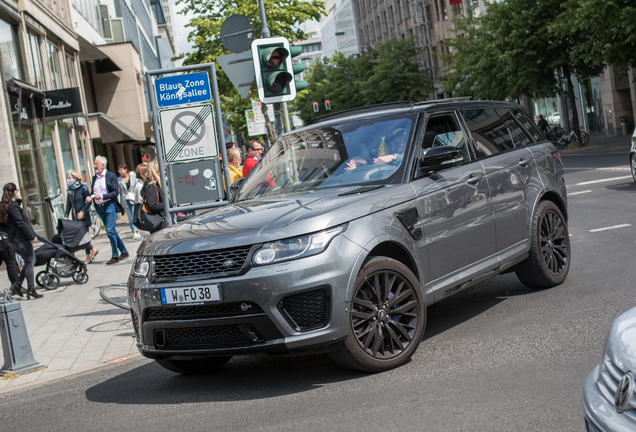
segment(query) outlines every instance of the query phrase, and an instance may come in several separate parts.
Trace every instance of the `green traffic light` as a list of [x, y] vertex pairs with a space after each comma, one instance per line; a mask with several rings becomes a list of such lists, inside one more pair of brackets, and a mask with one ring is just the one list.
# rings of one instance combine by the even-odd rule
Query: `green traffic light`
[[285, 71], [279, 71], [266, 74], [264, 76], [266, 83], [267, 88], [271, 93], [276, 94], [283, 92], [293, 78], [292, 75]]

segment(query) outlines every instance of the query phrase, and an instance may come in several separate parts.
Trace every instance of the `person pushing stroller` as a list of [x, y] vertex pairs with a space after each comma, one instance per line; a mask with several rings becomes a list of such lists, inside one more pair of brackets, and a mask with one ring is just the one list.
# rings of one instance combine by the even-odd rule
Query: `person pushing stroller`
[[[82, 184], [80, 172], [69, 170], [67, 174], [67, 203], [65, 217], [68, 219], [72, 211], [73, 220], [82, 221], [88, 230], [91, 224], [91, 221], [89, 212], [91, 204], [86, 202], [86, 198], [90, 197], [90, 193], [86, 185]], [[85, 261], [87, 265], [92, 262], [99, 251], [90, 243], [85, 247], [86, 257]]]

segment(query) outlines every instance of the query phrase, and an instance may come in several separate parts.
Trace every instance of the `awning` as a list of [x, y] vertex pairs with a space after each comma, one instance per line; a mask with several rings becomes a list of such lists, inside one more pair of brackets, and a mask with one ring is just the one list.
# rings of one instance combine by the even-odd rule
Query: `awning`
[[144, 142], [146, 140], [139, 137], [129, 130], [116, 120], [102, 113], [92, 113], [88, 115], [90, 133], [92, 138], [100, 138], [103, 143], [113, 143], [131, 141], [139, 141]]
[[78, 34], [78, 39], [80, 47], [79, 57], [80, 61], [95, 62], [96, 64], [96, 69], [97, 73], [113, 72], [122, 70], [118, 65], [96, 46], [91, 43]]

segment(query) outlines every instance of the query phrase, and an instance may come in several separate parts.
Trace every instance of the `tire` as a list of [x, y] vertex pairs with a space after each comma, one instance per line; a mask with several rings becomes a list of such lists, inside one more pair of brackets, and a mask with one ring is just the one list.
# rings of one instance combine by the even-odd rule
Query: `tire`
[[43, 287], [48, 290], [56, 290], [60, 282], [60, 278], [57, 274], [53, 273], [46, 273], [46, 274], [42, 276], [42, 287]]
[[44, 287], [43, 278], [46, 273], [47, 275], [47, 271], [41, 271], [39, 272], [38, 272], [35, 278], [35, 281], [38, 286], [43, 287]]
[[636, 182], [636, 153], [632, 153], [630, 157], [630, 163], [632, 176], [635, 182]]
[[102, 222], [95, 210], [91, 208], [90, 213], [89, 212], [91, 219], [91, 225], [89, 229], [91, 236], [92, 239], [96, 237], [101, 232], [102, 226]]
[[518, 265], [516, 273], [522, 284], [530, 288], [537, 289], [554, 287], [562, 283], [568, 275], [571, 259], [570, 255], [571, 251], [569, 235], [567, 224], [559, 208], [553, 202], [545, 200], [539, 203], [532, 220], [532, 228], [531, 245], [529, 257]]
[[159, 359], [154, 360], [161, 366], [173, 372], [188, 375], [196, 375], [214, 372], [219, 368], [226, 364], [233, 356], [224, 356], [222, 357], [213, 357], [205, 359], [181, 360]]
[[72, 277], [74, 281], [80, 284], [84, 284], [88, 282], [89, 278], [88, 274], [86, 272], [83, 271], [74, 273]]
[[581, 133], [582, 145], [583, 146], [584, 146], [588, 144], [590, 138], [588, 133], [582, 131]]
[[422, 338], [426, 323], [426, 308], [419, 282], [413, 273], [403, 264], [393, 259], [385, 257], [373, 257], [364, 264], [356, 280], [349, 315], [349, 333], [346, 339], [338, 349], [330, 353], [333, 360], [345, 368], [367, 372], [380, 372], [398, 367], [408, 362], [416, 350]]

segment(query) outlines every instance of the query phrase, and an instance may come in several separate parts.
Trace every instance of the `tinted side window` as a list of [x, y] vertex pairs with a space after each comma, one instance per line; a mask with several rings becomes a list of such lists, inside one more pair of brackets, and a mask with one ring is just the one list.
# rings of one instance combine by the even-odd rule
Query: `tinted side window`
[[427, 118], [426, 129], [420, 154], [421, 159], [429, 149], [442, 146], [452, 146], [460, 150], [464, 158], [464, 162], [468, 162], [471, 160], [469, 151], [464, 134], [458, 123], [457, 118], [453, 115], [441, 115]]
[[532, 138], [535, 142], [539, 142], [544, 141], [543, 135], [538, 128], [524, 113], [517, 109], [512, 109], [513, 116], [517, 120], [520, 125]]
[[471, 132], [476, 147], [477, 157], [482, 158], [494, 155], [498, 153], [514, 149], [514, 144], [505, 123], [502, 118], [498, 115], [494, 109], [475, 109], [473, 110], [462, 110], [462, 113]]
[[512, 136], [513, 140], [516, 147], [525, 147], [535, 142], [530, 138], [530, 137], [517, 123], [513, 117], [512, 110], [505, 108], [497, 108], [498, 112], [505, 121]]

